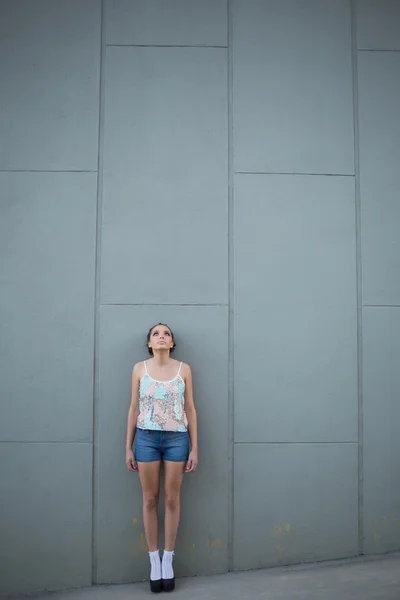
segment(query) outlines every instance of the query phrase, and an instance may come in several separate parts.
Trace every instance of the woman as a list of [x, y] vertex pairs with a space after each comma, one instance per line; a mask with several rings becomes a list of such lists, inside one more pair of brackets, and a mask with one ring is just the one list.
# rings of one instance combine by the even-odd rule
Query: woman
[[[143, 496], [143, 518], [151, 565], [150, 586], [152, 592], [171, 591], [176, 587], [172, 563], [180, 515], [180, 491], [184, 473], [194, 472], [198, 463], [197, 430], [197, 420], [193, 397], [191, 369], [188, 364], [172, 359], [170, 355], [176, 348], [173, 333], [167, 325], [160, 323], [150, 329], [147, 336], [147, 345], [151, 359], [135, 364], [132, 375], [132, 396], [128, 415], [126, 453], [126, 463], [128, 470], [139, 473]], [[161, 461], [164, 467], [165, 523], [165, 549], [161, 561], [158, 543], [158, 503], [160, 487], [160, 473]], [[135, 457], [131, 450], [136, 433]], [[189, 435], [191, 448], [189, 453]]]

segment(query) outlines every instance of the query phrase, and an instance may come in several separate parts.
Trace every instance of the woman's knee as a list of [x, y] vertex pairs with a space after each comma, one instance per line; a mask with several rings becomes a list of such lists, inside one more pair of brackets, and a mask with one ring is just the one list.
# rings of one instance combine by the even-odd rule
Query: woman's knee
[[158, 494], [154, 493], [148, 493], [144, 495], [143, 500], [144, 509], [148, 511], [153, 511], [157, 509], [158, 503]]
[[176, 511], [179, 507], [180, 500], [179, 493], [180, 492], [166, 490], [165, 492], [164, 499], [165, 507], [170, 511]]

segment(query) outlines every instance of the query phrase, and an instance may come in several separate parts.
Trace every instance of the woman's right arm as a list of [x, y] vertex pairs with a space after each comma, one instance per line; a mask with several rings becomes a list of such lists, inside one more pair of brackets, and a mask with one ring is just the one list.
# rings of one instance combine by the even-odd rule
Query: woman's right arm
[[140, 363], [137, 363], [134, 367], [132, 373], [132, 390], [131, 401], [128, 413], [126, 441], [126, 464], [129, 471], [137, 471], [138, 469], [136, 461], [132, 451], [133, 442], [135, 437], [137, 419], [139, 415], [139, 393], [140, 377], [139, 373], [140, 369]]

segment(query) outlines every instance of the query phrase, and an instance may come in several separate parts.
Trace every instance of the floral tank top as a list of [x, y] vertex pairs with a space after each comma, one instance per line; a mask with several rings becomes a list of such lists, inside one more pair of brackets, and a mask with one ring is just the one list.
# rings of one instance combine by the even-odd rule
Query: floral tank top
[[184, 407], [184, 400], [185, 384], [180, 374], [182, 363], [181, 361], [177, 375], [171, 381], [159, 381], [154, 379], [148, 374], [146, 362], [144, 360], [145, 373], [140, 381], [139, 402], [139, 408], [140, 412], [137, 422], [137, 427], [141, 429], [172, 431], [186, 432], [188, 423]]

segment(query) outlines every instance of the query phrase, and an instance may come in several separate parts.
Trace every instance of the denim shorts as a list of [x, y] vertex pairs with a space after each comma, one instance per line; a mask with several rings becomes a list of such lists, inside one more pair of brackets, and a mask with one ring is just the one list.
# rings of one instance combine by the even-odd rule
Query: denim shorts
[[135, 456], [137, 462], [152, 462], [162, 460], [174, 462], [187, 462], [189, 454], [189, 437], [188, 432], [162, 431], [137, 428], [136, 433]]

